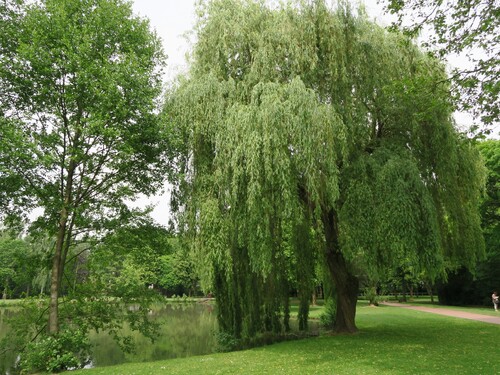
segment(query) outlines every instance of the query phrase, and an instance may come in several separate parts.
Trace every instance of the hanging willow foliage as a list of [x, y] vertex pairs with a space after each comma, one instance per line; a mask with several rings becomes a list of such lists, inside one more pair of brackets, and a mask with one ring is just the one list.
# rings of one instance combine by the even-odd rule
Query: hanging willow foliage
[[308, 305], [316, 261], [323, 262], [337, 291], [336, 331], [355, 332], [355, 307], [358, 290], [358, 271], [375, 274], [409, 261], [432, 277], [442, 274], [446, 263], [472, 265], [484, 249], [476, 207], [483, 178], [475, 150], [454, 130], [443, 65], [419, 51], [406, 37], [386, 31], [345, 7], [333, 11], [322, 1], [290, 3], [273, 8], [260, 1], [219, 0], [202, 3], [190, 71], [169, 94], [164, 113], [179, 144], [177, 158], [179, 169], [177, 197], [182, 207], [182, 227], [190, 233], [207, 288], [213, 288], [218, 301], [220, 330], [237, 338], [252, 337], [263, 331], [281, 332], [288, 328], [288, 296], [293, 283], [299, 290], [301, 300], [300, 327], [307, 328]]

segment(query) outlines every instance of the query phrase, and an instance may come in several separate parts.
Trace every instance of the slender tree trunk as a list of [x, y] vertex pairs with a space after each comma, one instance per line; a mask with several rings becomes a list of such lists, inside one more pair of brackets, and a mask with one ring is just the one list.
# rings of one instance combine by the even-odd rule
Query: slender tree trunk
[[434, 303], [433, 290], [433, 288], [431, 284], [429, 283], [425, 283], [425, 285], [427, 292], [431, 299], [431, 303]]
[[331, 210], [323, 215], [323, 221], [326, 243], [325, 254], [326, 260], [337, 294], [337, 301], [336, 320], [334, 326], [334, 331], [338, 333], [353, 333], [357, 332], [357, 328], [355, 324], [355, 320], [357, 297], [359, 290], [359, 281], [355, 276], [350, 273], [348, 266], [340, 250], [338, 238], [338, 228], [336, 214]]
[[5, 285], [2, 296], [2, 299], [5, 300], [7, 299], [8, 286], [9, 280], [10, 279], [6, 278], [5, 283]]
[[406, 289], [406, 281], [404, 272], [403, 271], [402, 278], [402, 297], [401, 302], [407, 302]]
[[[71, 158], [68, 169], [68, 174], [66, 180], [66, 187], [64, 191], [63, 206], [60, 213], [59, 227], [57, 235], [50, 282], [50, 296], [49, 311], [48, 330], [50, 334], [55, 334], [59, 332], [59, 328], [58, 299], [61, 291], [62, 277], [64, 270], [64, 264], [69, 243], [64, 243], [70, 240], [65, 237], [68, 233], [68, 218], [69, 214], [68, 209], [70, 207], [72, 196], [73, 178], [76, 167], [76, 162]], [[78, 135], [74, 137], [78, 140]]]
[[68, 214], [65, 207], [61, 210], [61, 215], [53, 260], [50, 284], [50, 293], [49, 314], [48, 329], [50, 334], [55, 334], [59, 332], [58, 311], [58, 301], [60, 290], [61, 279], [60, 274], [63, 270], [61, 263], [64, 243], [66, 228]]
[[[66, 226], [64, 246], [63, 245], [61, 256], [59, 267], [59, 280], [58, 282], [61, 287], [63, 283], [63, 281], [64, 271], [66, 263], [67, 255], [69, 251], [69, 248], [71, 244], [72, 231], [73, 227], [73, 218], [69, 219], [69, 216], [67, 219]], [[76, 275], [76, 271], [75, 269], [75, 273]], [[60, 290], [61, 294], [62, 290]]]

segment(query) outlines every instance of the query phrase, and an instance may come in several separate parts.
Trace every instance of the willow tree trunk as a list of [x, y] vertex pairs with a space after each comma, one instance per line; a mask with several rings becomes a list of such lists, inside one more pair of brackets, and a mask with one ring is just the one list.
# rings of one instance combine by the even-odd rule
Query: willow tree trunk
[[354, 333], [358, 331], [355, 322], [357, 298], [359, 290], [359, 281], [349, 270], [349, 268], [341, 252], [338, 237], [338, 222], [334, 212], [331, 210], [323, 214], [323, 223], [326, 243], [325, 252], [326, 263], [335, 287], [337, 298], [336, 318], [334, 326], [334, 332], [339, 333]]

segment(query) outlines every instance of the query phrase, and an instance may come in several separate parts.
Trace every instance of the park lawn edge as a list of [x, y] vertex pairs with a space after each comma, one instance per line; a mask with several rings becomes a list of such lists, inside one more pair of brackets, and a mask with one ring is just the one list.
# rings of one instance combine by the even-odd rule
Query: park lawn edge
[[495, 325], [386, 306], [372, 307], [363, 304], [358, 307], [358, 333], [353, 335], [323, 335], [319, 337], [284, 342], [252, 349], [227, 353], [216, 353], [207, 355], [143, 363], [128, 363], [114, 366], [74, 371], [73, 375], [102, 375], [191, 374], [332, 374], [338, 375], [346, 374], [455, 374], [477, 373], [484, 374], [496, 374], [494, 363], [497, 356], [497, 338], [500, 333], [500, 325]]

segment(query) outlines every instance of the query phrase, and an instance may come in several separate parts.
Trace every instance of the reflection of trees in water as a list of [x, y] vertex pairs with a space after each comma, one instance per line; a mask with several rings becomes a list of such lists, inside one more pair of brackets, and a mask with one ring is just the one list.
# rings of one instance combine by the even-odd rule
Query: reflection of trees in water
[[[8, 322], [8, 318], [14, 315], [16, 311], [16, 308], [10, 308], [0, 307], [0, 340], [7, 340], [9, 331]], [[17, 354], [11, 351], [5, 352], [0, 352], [0, 374], [8, 374], [13, 366], [17, 358]]]
[[153, 343], [138, 333], [125, 328], [125, 333], [131, 336], [136, 344], [136, 353], [123, 353], [108, 334], [93, 334], [90, 339], [95, 347], [93, 365], [98, 366], [104, 366], [127, 362], [141, 362], [190, 356], [211, 353], [215, 347], [216, 316], [212, 312], [214, 307], [209, 304], [175, 303], [155, 307], [150, 314], [151, 318], [161, 323], [160, 332], [160, 337]]

